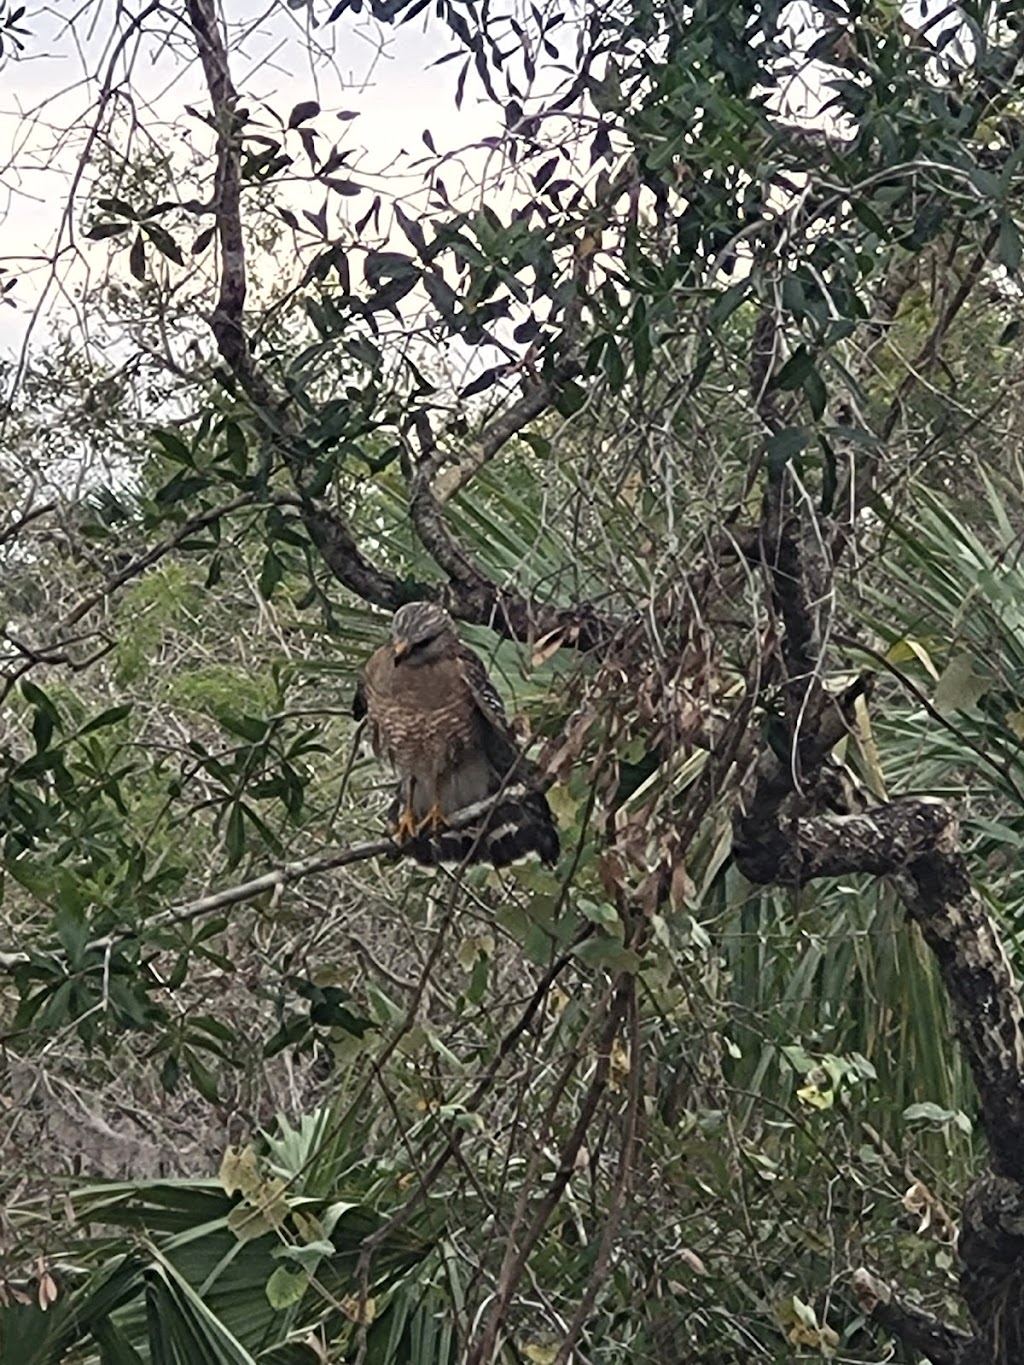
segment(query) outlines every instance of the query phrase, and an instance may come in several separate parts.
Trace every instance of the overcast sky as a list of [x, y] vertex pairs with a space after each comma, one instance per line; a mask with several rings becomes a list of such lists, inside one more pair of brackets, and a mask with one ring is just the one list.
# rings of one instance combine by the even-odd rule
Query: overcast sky
[[[266, 100], [283, 120], [294, 103], [316, 98], [325, 112], [317, 127], [361, 154], [349, 164], [367, 171], [389, 167], [407, 149], [412, 159], [425, 153], [420, 135], [429, 127], [438, 151], [457, 149], [498, 130], [500, 111], [477, 100], [471, 78], [462, 111], [456, 110], [453, 96], [459, 63], [433, 64], [452, 49], [452, 40], [429, 8], [419, 21], [388, 30], [361, 16], [344, 15], [335, 23], [307, 30], [308, 11], [288, 8], [287, 0], [221, 0], [228, 17], [232, 76], [247, 100]], [[29, 30], [23, 54], [0, 68], [0, 269], [18, 274], [15, 308], [0, 307], [0, 355], [19, 350], [31, 321], [36, 340], [45, 337], [45, 319], [63, 306], [49, 263], [68, 199], [69, 187], [95, 115], [100, 88], [127, 20], [123, 7], [108, 0], [56, 0], [56, 4], [30, 6], [21, 24]], [[162, 148], [177, 148], [184, 158], [191, 142], [205, 146], [201, 125], [183, 110], [188, 103], [201, 111], [209, 105], [194, 48], [183, 25], [159, 46], [153, 37], [129, 41], [114, 68], [125, 92], [131, 91], [138, 119]], [[64, 257], [56, 278], [67, 290], [101, 277], [108, 266], [107, 244], [84, 242], [81, 255]], [[288, 206], [318, 208], [323, 192], [318, 187], [304, 206], [301, 186], [287, 186]], [[807, 114], [820, 103], [804, 79], [791, 95]], [[918, 23], [932, 0], [912, 0], [903, 10]], [[347, 202], [356, 218], [368, 204], [367, 195]], [[357, 110], [359, 117], [343, 124], [333, 117], [338, 110]], [[791, 16], [798, 34], [800, 23], [801, 4], [794, 3]], [[423, 181], [415, 174], [401, 185], [406, 192]], [[45, 289], [45, 303], [36, 321], [32, 315]], [[316, 6], [322, 15], [330, 11], [325, 0]], [[77, 239], [81, 205], [73, 223]], [[169, 23], [158, 14], [148, 23]]]
[[[469, 91], [462, 112], [455, 109], [453, 94], [458, 64], [430, 65], [451, 48], [441, 24], [418, 22], [387, 32], [362, 18], [346, 15], [336, 22], [307, 32], [305, 12], [289, 10], [283, 0], [224, 0], [231, 29], [231, 62], [236, 85], [250, 99], [265, 99], [284, 119], [294, 103], [315, 98], [330, 115], [318, 125], [346, 146], [361, 149], [360, 164], [375, 169], [389, 165], [406, 148], [413, 156], [424, 154], [421, 133], [429, 127], [438, 150], [459, 147], [493, 130], [494, 110], [480, 107]], [[29, 30], [22, 56], [6, 62], [0, 75], [0, 267], [19, 276], [16, 308], [0, 307], [0, 352], [8, 355], [20, 346], [50, 269], [42, 263], [52, 252], [83, 143], [95, 114], [100, 83], [125, 20], [108, 0], [90, 0], [72, 25], [51, 6], [28, 9], [22, 25]], [[152, 42], [126, 48], [118, 73], [134, 72], [124, 85], [148, 103], [139, 110], [140, 120], [170, 146], [183, 144], [173, 125], [197, 127], [183, 111], [185, 103], [201, 109], [208, 105], [198, 64], [183, 38], [157, 52]], [[106, 266], [106, 247], [85, 245], [87, 260], [63, 271], [68, 283], [81, 282], [91, 253], [98, 273]], [[333, 120], [334, 111], [357, 110], [360, 117], [344, 124]], [[43, 315], [59, 303], [59, 291], [50, 290]]]

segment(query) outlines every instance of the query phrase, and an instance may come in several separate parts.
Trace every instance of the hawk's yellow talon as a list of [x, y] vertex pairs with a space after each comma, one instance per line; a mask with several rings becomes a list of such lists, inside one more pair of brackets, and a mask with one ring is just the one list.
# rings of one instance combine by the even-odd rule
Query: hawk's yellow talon
[[411, 805], [403, 811], [399, 820], [392, 833], [392, 837], [396, 843], [402, 844], [414, 838], [418, 832], [415, 817]]
[[447, 822], [440, 808], [439, 803], [435, 801], [426, 815], [414, 829], [417, 834], [427, 831], [431, 833], [438, 833], [446, 827]]

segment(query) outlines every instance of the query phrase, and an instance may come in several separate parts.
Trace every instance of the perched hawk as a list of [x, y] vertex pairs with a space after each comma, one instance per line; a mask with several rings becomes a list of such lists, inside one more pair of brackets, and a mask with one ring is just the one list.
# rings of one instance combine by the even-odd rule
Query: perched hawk
[[[388, 821], [395, 838], [414, 859], [430, 866], [442, 861], [488, 862], [501, 867], [532, 851], [551, 864], [559, 857], [559, 837], [548, 803], [537, 785], [537, 770], [521, 752], [507, 721], [503, 705], [479, 657], [459, 640], [448, 612], [426, 600], [405, 605], [393, 617], [390, 641], [371, 655], [357, 688], [353, 711], [357, 720], [367, 716], [374, 753], [389, 760], [401, 779]], [[451, 830], [446, 822], [452, 814], [496, 796], [495, 805], [471, 826]]]

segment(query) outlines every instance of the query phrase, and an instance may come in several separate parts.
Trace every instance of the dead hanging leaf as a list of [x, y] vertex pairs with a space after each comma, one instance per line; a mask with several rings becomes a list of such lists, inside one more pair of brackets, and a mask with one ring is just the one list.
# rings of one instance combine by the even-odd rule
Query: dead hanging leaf
[[597, 713], [589, 710], [578, 712], [572, 717], [564, 734], [547, 741], [536, 760], [540, 770], [561, 782], [567, 781], [582, 750], [587, 733], [597, 718]]
[[614, 902], [618, 894], [623, 890], [625, 883], [624, 867], [622, 861], [614, 851], [609, 851], [601, 855], [597, 861], [597, 869], [599, 880], [603, 889], [610, 900]]
[[531, 1343], [523, 1347], [523, 1356], [534, 1365], [553, 1365], [558, 1356], [558, 1345], [543, 1345], [536, 1343]]
[[298, 1210], [294, 1210], [292, 1216], [297, 1231], [302, 1241], [307, 1244], [322, 1240], [326, 1237], [323, 1226], [319, 1219], [305, 1214]]
[[311, 1332], [304, 1338], [302, 1343], [316, 1358], [320, 1365], [329, 1365], [329, 1358], [326, 1345], [321, 1336]]
[[942, 674], [935, 688], [933, 701], [936, 710], [943, 714], [972, 708], [991, 688], [993, 680], [974, 671], [974, 662], [969, 655], [961, 654], [952, 658]]
[[566, 632], [564, 628], [559, 628], [541, 637], [535, 644], [531, 656], [531, 666], [535, 668], [541, 666], [557, 652], [566, 641]]
[[548, 994], [547, 1005], [547, 1011], [553, 1019], [560, 1018], [570, 1003], [572, 998], [568, 993], [559, 988], [555, 988]]
[[688, 873], [684, 863], [680, 861], [673, 866], [670, 880], [669, 899], [673, 910], [677, 910], [696, 903], [697, 896], [696, 886]]
[[229, 1229], [238, 1240], [243, 1243], [254, 1241], [272, 1231], [272, 1225], [263, 1213], [244, 1201], [229, 1212], [226, 1222]]
[[633, 867], [648, 869], [651, 840], [651, 826], [654, 815], [653, 806], [649, 805], [639, 809], [624, 819], [617, 816], [616, 847]]
[[375, 1300], [371, 1298], [360, 1299], [356, 1296], [345, 1296], [338, 1301], [338, 1306], [349, 1320], [359, 1325], [369, 1325], [374, 1321], [376, 1310]]
[[859, 696], [854, 703], [854, 737], [866, 770], [869, 788], [875, 797], [882, 801], [887, 801], [887, 790], [878, 750], [873, 733], [866, 697]]
[[692, 1250], [688, 1248], [682, 1248], [678, 1254], [678, 1259], [682, 1261], [697, 1274], [701, 1276], [707, 1276], [708, 1272], [705, 1264], [701, 1258]]
[[529, 717], [522, 713], [518, 713], [511, 718], [510, 727], [521, 747], [528, 748], [532, 741], [532, 729]]
[[835, 1098], [834, 1092], [829, 1086], [822, 1087], [813, 1082], [797, 1089], [796, 1096], [801, 1102], [811, 1108], [819, 1110], [826, 1110], [832, 1108]]
[[938, 682], [939, 674], [928, 653], [920, 642], [910, 637], [904, 637], [893, 644], [886, 653], [886, 660], [895, 664], [907, 663], [912, 659], [916, 659], [934, 680]]
[[228, 1194], [240, 1193], [243, 1199], [228, 1215], [228, 1226], [241, 1242], [253, 1240], [282, 1225], [289, 1213], [289, 1205], [285, 1195], [286, 1183], [278, 1177], [266, 1178], [255, 1150], [251, 1147], [244, 1148], [228, 1147], [222, 1159], [219, 1177], [222, 1186]]
[[633, 470], [624, 478], [618, 490], [617, 498], [630, 508], [634, 507], [644, 491], [646, 485], [643, 476], [639, 470]]
[[231, 1195], [237, 1192], [247, 1197], [257, 1190], [262, 1180], [257, 1154], [252, 1147], [241, 1148], [229, 1146], [223, 1156], [219, 1173], [219, 1180], [226, 1193]]
[[460, 943], [456, 952], [456, 960], [466, 973], [474, 969], [479, 958], [489, 959], [493, 956], [495, 949], [495, 940], [493, 935], [466, 936]]
[[37, 1263], [37, 1299], [40, 1310], [44, 1312], [58, 1299], [58, 1286], [41, 1258]]
[[609, 1060], [609, 1086], [614, 1091], [620, 1090], [630, 1074], [631, 1064], [629, 1052], [621, 1040], [617, 1039], [613, 1043]]
[[1024, 711], [1018, 710], [1008, 714], [1006, 718], [1007, 724], [1011, 732], [1017, 739], [1024, 739]]
[[600, 249], [602, 242], [602, 236], [599, 229], [586, 229], [577, 244], [575, 253], [577, 261], [581, 263], [588, 260], [594, 253]]
[[645, 876], [636, 891], [635, 896], [636, 903], [646, 916], [651, 916], [657, 912], [665, 891], [665, 877], [664, 870], [659, 868]]
[[956, 1226], [942, 1203], [925, 1182], [917, 1180], [907, 1190], [902, 1199], [903, 1208], [911, 1215], [919, 1219], [917, 1232], [919, 1236], [928, 1231], [939, 1240], [945, 1242], [953, 1242], [957, 1234]]
[[873, 1312], [879, 1304], [888, 1304], [891, 1300], [891, 1288], [875, 1278], [866, 1268], [860, 1267], [852, 1273], [851, 1284], [862, 1311], [869, 1314]]
[[832, 1351], [839, 1343], [839, 1336], [826, 1324], [819, 1324], [814, 1307], [793, 1296], [775, 1303], [773, 1313], [791, 1345]]
[[929, 1189], [923, 1182], [917, 1181], [908, 1188], [901, 1201], [904, 1209], [910, 1214], [920, 1219], [917, 1231], [918, 1235], [924, 1233], [931, 1224], [931, 1215], [932, 1197]]

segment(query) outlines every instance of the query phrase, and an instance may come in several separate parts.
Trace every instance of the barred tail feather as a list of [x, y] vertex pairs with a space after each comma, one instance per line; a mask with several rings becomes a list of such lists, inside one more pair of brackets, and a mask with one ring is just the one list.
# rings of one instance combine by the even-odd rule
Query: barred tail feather
[[[402, 852], [422, 865], [435, 866], [441, 863], [489, 863], [496, 867], [504, 867], [532, 853], [537, 854], [549, 866], [556, 862], [560, 852], [560, 842], [556, 824], [545, 796], [539, 792], [527, 790], [507, 794], [478, 822], [463, 828], [442, 830], [438, 835], [421, 835], [402, 844]], [[400, 795], [393, 804], [388, 818], [392, 828], [396, 825], [401, 811]]]

